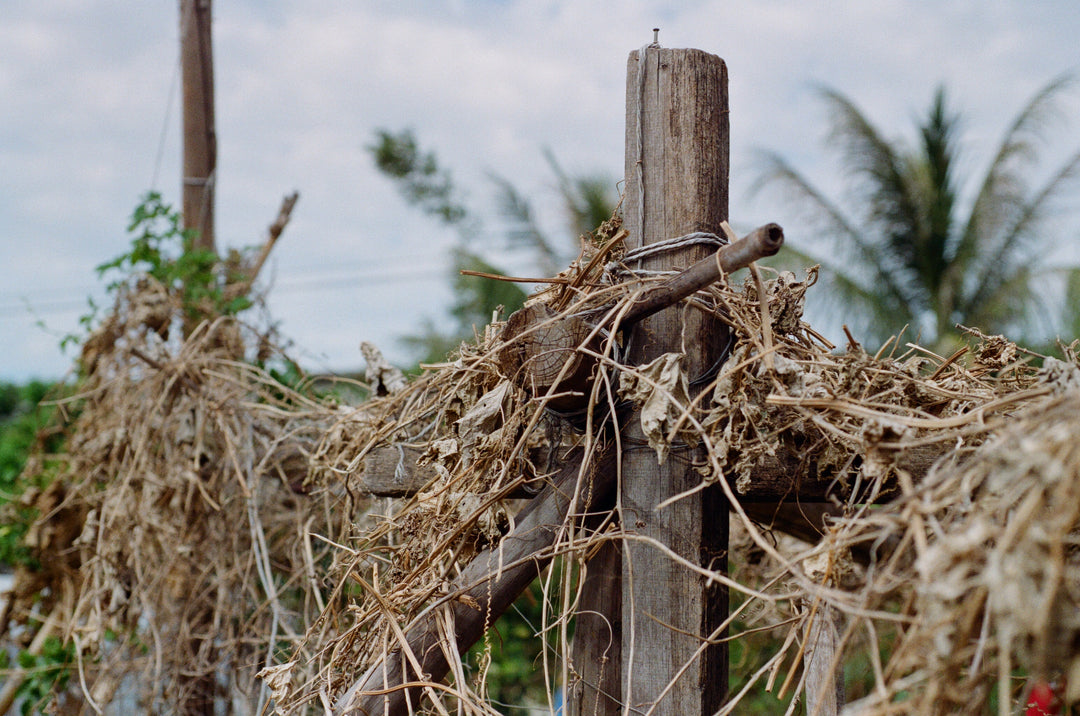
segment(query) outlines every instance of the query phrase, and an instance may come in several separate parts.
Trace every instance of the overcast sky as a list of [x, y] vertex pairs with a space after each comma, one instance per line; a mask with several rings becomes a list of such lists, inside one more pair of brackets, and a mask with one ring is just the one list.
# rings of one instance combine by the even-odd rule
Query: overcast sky
[[[449, 297], [448, 252], [456, 237], [410, 209], [374, 168], [365, 147], [376, 128], [412, 128], [439, 156], [480, 212], [491, 208], [490, 171], [506, 176], [537, 201], [549, 229], [561, 227], [552, 175], [541, 154], [549, 146], [569, 173], [603, 173], [621, 179], [627, 53], [650, 41], [655, 26], [665, 47], [695, 47], [723, 56], [729, 68], [732, 136], [731, 219], [744, 228], [774, 220], [784, 224], [789, 242], [811, 241], [777, 197], [748, 198], [755, 148], [777, 149], [825, 187], [837, 188], [837, 172], [822, 147], [824, 116], [813, 87], [823, 82], [849, 95], [888, 136], [910, 136], [913, 121], [928, 105], [935, 86], [943, 82], [964, 118], [964, 169], [981, 170], [1011, 119], [1034, 92], [1058, 73], [1080, 68], [1080, 4], [1074, 0], [807, 2], [516, 0], [438, 2], [353, 0], [217, 0], [213, 27], [219, 146], [217, 219], [219, 247], [260, 244], [284, 194], [296, 189], [302, 196], [269, 266], [270, 309], [303, 365], [317, 371], [360, 367], [359, 341], [372, 340], [399, 362], [407, 357], [397, 338], [439, 318]], [[157, 188], [171, 203], [180, 203], [177, 2], [3, 0], [0, 28], [0, 381], [62, 376], [72, 361], [58, 349], [59, 336], [73, 330], [89, 295], [101, 295], [92, 267], [126, 250], [126, 221], [142, 193]], [[1059, 160], [1080, 143], [1080, 110], [1072, 103], [1069, 132], [1060, 132]], [[505, 256], [501, 264], [527, 271], [522, 257]]]

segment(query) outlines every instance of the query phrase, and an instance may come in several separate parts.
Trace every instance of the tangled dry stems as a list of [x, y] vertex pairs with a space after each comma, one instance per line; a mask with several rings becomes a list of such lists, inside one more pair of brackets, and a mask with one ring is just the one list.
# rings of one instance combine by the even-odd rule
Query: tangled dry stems
[[[1013, 672], [1049, 677], [1080, 670], [1080, 567], [1076, 559], [1080, 496], [1080, 457], [1074, 435], [1080, 408], [1080, 371], [1074, 354], [1036, 370], [1014, 344], [982, 335], [967, 356], [946, 358], [897, 339], [873, 356], [854, 343], [840, 354], [802, 321], [803, 296], [813, 283], [813, 272], [802, 282], [789, 272], [737, 286], [724, 281], [686, 301], [680, 310], [708, 311], [732, 327], [731, 356], [692, 398], [675, 357], [658, 366], [623, 366], [615, 330], [580, 346], [599, 363], [587, 410], [569, 417], [545, 408], [552, 395], [530, 395], [500, 368], [500, 324], [493, 324], [455, 359], [410, 381], [370, 376], [387, 393], [349, 409], [290, 390], [242, 359], [252, 344], [234, 321], [218, 320], [176, 346], [158, 338], [151, 300], [130, 295], [91, 345], [92, 366], [61, 473], [62, 506], [43, 516], [33, 545], [56, 569], [46, 588], [83, 657], [79, 668], [89, 704], [107, 704], [125, 680], [138, 679], [160, 709], [226, 673], [228, 691], [259, 704], [258, 670], [282, 712], [321, 711], [381, 660], [400, 658], [409, 626], [460, 597], [454, 581], [470, 561], [512, 529], [523, 501], [508, 496], [538, 491], [573, 446], [590, 454], [628, 402], [653, 406], [648, 441], [661, 457], [673, 442], [698, 441], [707, 451], [701, 482], [726, 491], [734, 511], [731, 576], [687, 564], [736, 591], [741, 633], [768, 633], [780, 647], [744, 678], [723, 712], [730, 713], [755, 689], [786, 696], [805, 686], [806, 636], [814, 620], [836, 620], [841, 646], [832, 666], [862, 658], [870, 673], [867, 687], [844, 713], [982, 713], [995, 689], [1000, 703], [1013, 703], [1023, 683]], [[546, 641], [541, 664], [550, 692], [579, 678], [569, 636], [588, 559], [608, 540], [639, 539], [611, 513], [587, 529], [571, 514], [547, 553], [563, 565], [542, 577], [545, 611], [536, 638]], [[815, 545], [773, 535], [771, 520], [747, 512], [738, 499], [765, 473], [788, 470], [794, 464], [832, 481], [832, 515]], [[585, 254], [550, 289], [535, 296], [557, 313], [617, 317], [633, 297], [634, 284], [605, 281], [603, 262], [616, 257], [613, 243]], [[453, 624], [443, 623], [451, 682], [427, 684], [425, 711], [493, 714], [485, 693], [486, 660], [466, 665], [453, 642]], [[396, 445], [407, 471], [406, 447], [434, 470], [435, 478], [412, 498], [373, 500], [365, 492], [362, 471], [369, 453]], [[65, 541], [57, 520], [75, 524]]]
[[13, 617], [28, 624], [50, 612], [59, 617], [59, 633], [77, 646], [79, 679], [86, 705], [96, 709], [118, 698], [148, 711], [181, 712], [218, 699], [261, 700], [255, 672], [275, 659], [280, 648], [299, 639], [325, 606], [317, 568], [331, 548], [310, 535], [338, 536], [352, 517], [330, 493], [307, 494], [302, 485], [308, 462], [302, 450], [322, 437], [328, 407], [284, 386], [246, 359], [245, 351], [266, 341], [229, 318], [202, 325], [183, 341], [167, 338], [178, 308], [160, 286], [148, 278], [120, 295], [112, 313], [84, 347], [83, 364], [88, 372], [79, 393], [63, 404], [73, 416], [65, 453], [54, 463], [50, 503], [36, 499], [41, 516], [25, 540], [45, 570], [22, 570]]
[[[873, 356], [854, 345], [839, 355], [801, 320], [803, 295], [813, 282], [782, 273], [764, 284], [769, 300], [761, 302], [755, 281], [740, 287], [720, 284], [690, 301], [693, 308], [713, 312], [731, 325], [738, 342], [719, 374], [692, 405], [674, 383], [659, 384], [656, 371], [617, 365], [611, 344], [599, 358], [603, 369], [590, 405], [608, 400], [606, 416], [617, 415], [618, 384], [631, 375], [650, 388], [634, 398], [640, 404], [661, 392], [666, 416], [653, 448], [690, 438], [706, 444], [711, 469], [703, 470], [703, 482], [726, 486], [733, 504], [778, 454], [797, 454], [819, 474], [833, 476], [839, 512], [815, 547], [788, 540], [781, 546], [738, 506], [741, 549], [759, 554], [736, 569], [740, 582], [712, 573], [742, 595], [744, 629], [771, 629], [783, 647], [755, 677], [776, 686], [798, 678], [809, 621], [828, 610], [840, 616], [847, 659], [860, 650], [873, 670], [871, 694], [848, 708], [853, 713], [979, 712], [988, 700], [987, 684], [997, 684], [1006, 703], [1014, 699], [1020, 682], [999, 679], [1003, 662], [1037, 675], [1059, 671], [1063, 661], [1033, 660], [1020, 643], [1063, 633], [1061, 619], [1043, 617], [1037, 632], [1004, 621], [1003, 611], [988, 612], [980, 628], [1010, 635], [1004, 651], [941, 648], [941, 624], [970, 622], [972, 584], [955, 584], [937, 619], [926, 594], [955, 563], [977, 572], [981, 564], [964, 549], [927, 571], [925, 549], [966, 539], [966, 526], [946, 519], [962, 504], [979, 512], [979, 502], [960, 468], [987, 451], [982, 442], [1013, 425], [1030, 434], [1053, 401], [1068, 400], [1077, 364], [1048, 361], [1042, 372], [1031, 367], [1014, 345], [999, 337], [983, 337], [967, 359], [943, 358], [912, 344]], [[376, 411], [395, 418], [357, 441], [357, 430], [332, 462], [347, 476], [360, 465], [364, 450], [386, 442], [421, 442], [441, 477], [364, 536], [364, 545], [345, 566], [360, 588], [340, 635], [314, 656], [319, 668], [279, 692], [286, 707], [332, 700], [373, 664], [400, 656], [404, 633], [423, 613], [453, 597], [452, 577], [512, 519], [513, 506], [485, 499], [464, 503], [461, 493], [490, 496], [550, 470], [535, 450], [599, 440], [596, 425], [573, 428], [544, 408], [545, 395], [528, 399], [508, 376], [498, 374], [499, 332], [490, 328], [479, 345], [389, 402], [409, 410]], [[552, 692], [560, 682], [571, 687], [577, 675], [565, 626], [575, 613], [584, 564], [606, 539], [636, 539], [613, 524], [603, 531], [583, 532], [569, 519], [551, 553], [561, 555], [565, 568], [544, 582], [548, 608], [537, 635], [550, 641], [542, 664]], [[481, 674], [471, 678], [451, 642], [445, 648], [456, 682], [428, 690], [432, 710], [488, 713]], [[595, 276], [570, 272], [583, 292], [567, 302], [561, 287], [540, 295], [566, 315], [604, 308], [616, 316], [628, 298]], [[1080, 578], [1058, 559], [1043, 559], [1047, 571], [1075, 586]], [[1076, 606], [1073, 592], [1029, 579], [1030, 593], [1068, 595], [1067, 607]], [[1059, 554], [1077, 522], [1073, 514], [1054, 535]], [[897, 644], [889, 662], [882, 663], [877, 649], [885, 633]], [[851, 559], [853, 550], [871, 554], [870, 564]], [[932, 457], [938, 465], [925, 482], [920, 479]], [[761, 330], [763, 314], [771, 319], [771, 333]], [[935, 652], [920, 645], [937, 637]], [[736, 710], [740, 692], [724, 711]], [[1022, 565], [1031, 555], [1013, 554]], [[1074, 462], [1070, 479], [1080, 479]], [[299, 658], [287, 670], [303, 668]], [[968, 687], [956, 688], [958, 674]]]

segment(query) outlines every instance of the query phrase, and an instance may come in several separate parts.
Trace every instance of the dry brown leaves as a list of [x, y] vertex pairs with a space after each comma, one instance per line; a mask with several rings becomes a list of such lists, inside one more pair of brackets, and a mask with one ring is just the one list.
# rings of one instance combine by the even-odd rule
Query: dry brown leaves
[[[78, 637], [84, 660], [88, 693], [101, 704], [128, 674], [137, 672], [154, 684], [158, 700], [232, 664], [232, 687], [256, 700], [258, 667], [281, 711], [319, 711], [402, 643], [404, 633], [432, 604], [452, 598], [451, 583], [473, 556], [510, 530], [521, 502], [506, 495], [556, 468], [558, 450], [599, 439], [600, 423], [621, 398], [656, 407], [647, 436], [661, 459], [672, 443], [697, 439], [708, 450], [701, 480], [722, 486], [734, 503], [733, 561], [745, 627], [770, 632], [782, 646], [747, 676], [724, 712], [756, 689], [787, 695], [805, 686], [803, 640], [812, 619], [836, 619], [842, 650], [834, 665], [861, 664], [866, 674], [845, 713], [982, 713], [992, 688], [1014, 702], [1023, 683], [1010, 680], [1014, 670], [1051, 677], [1074, 669], [1080, 593], [1076, 538], [1080, 517], [1080, 457], [1075, 442], [1080, 386], [1075, 356], [1037, 371], [1014, 345], [999, 337], [982, 337], [965, 356], [943, 357], [897, 339], [872, 356], [855, 344], [838, 353], [801, 320], [803, 297], [814, 281], [783, 272], [762, 283], [718, 284], [687, 301], [688, 310], [710, 311], [731, 326], [735, 338], [727, 362], [688, 395], [677, 354], [650, 369], [619, 365], [617, 336], [581, 346], [601, 363], [588, 410], [570, 420], [545, 409], [545, 396], [531, 396], [499, 369], [500, 323], [489, 327], [454, 360], [404, 384], [372, 358], [385, 393], [353, 409], [312, 401], [283, 388], [242, 361], [245, 343], [233, 322], [212, 323], [181, 346], [168, 346], [148, 320], [134, 318], [154, 301], [133, 298], [92, 345], [94, 370], [71, 441], [63, 503], [82, 525], [64, 554], [75, 559], [55, 588], [65, 606], [67, 634]], [[798, 464], [833, 482], [831, 517], [817, 544], [776, 538], [738, 506], [738, 496], [794, 455]], [[565, 569], [545, 576], [548, 685], [572, 685], [575, 672], [567, 625], [575, 612], [582, 564], [617, 528], [585, 535], [568, 523], [554, 548]], [[591, 249], [537, 300], [562, 315], [617, 316], [632, 298], [634, 284], [606, 282], [602, 268], [614, 248]], [[388, 446], [420, 455], [436, 477], [413, 497], [372, 502], [363, 492], [364, 457]], [[436, 712], [492, 713], [477, 684], [460, 679], [427, 691]]]
[[[623, 396], [643, 405], [658, 404], [654, 429], [645, 431], [661, 458], [667, 444], [694, 436], [707, 446], [712, 467], [702, 479], [729, 484], [734, 499], [779, 455], [798, 454], [806, 465], [835, 480], [833, 519], [819, 545], [775, 539], [743, 514], [732, 542], [747, 558], [736, 570], [746, 596], [746, 627], [772, 630], [786, 645], [747, 684], [747, 691], [768, 680], [774, 692], [801, 685], [802, 637], [814, 615], [829, 613], [843, 626], [843, 660], [867, 663], [872, 694], [848, 707], [851, 713], [923, 713], [958, 672], [973, 684], [996, 678], [1001, 666], [990, 648], [973, 662], [945, 664], [917, 645], [943, 621], [960, 620], [975, 602], [964, 597], [932, 619], [919, 585], [935, 581], [923, 573], [923, 549], [952, 539], [944, 521], [911, 520], [911, 512], [929, 488], [935, 490], [934, 509], [952, 509], [945, 496], [980, 507], [948, 478], [999, 431], [1022, 422], [1067, 387], [1072, 364], [1052, 364], [1039, 373], [1013, 344], [1000, 337], [983, 337], [968, 356], [943, 357], [897, 340], [874, 356], [855, 346], [839, 354], [801, 320], [803, 297], [815, 276], [801, 280], [786, 272], [764, 283], [769, 299], [763, 303], [750, 279], [742, 287], [719, 284], [691, 300], [694, 307], [716, 313], [731, 326], [737, 339], [731, 355], [689, 413], [676, 358], [631, 372], [640, 381], [622, 380]], [[366, 531], [346, 568], [354, 597], [341, 636], [330, 640], [319, 654], [317, 676], [280, 692], [291, 709], [330, 698], [400, 646], [402, 633], [436, 600], [445, 598], [451, 577], [466, 564], [478, 545], [489, 544], [512, 518], [514, 504], [462, 496], [489, 495], [515, 480], [544, 471], [531, 448], [587, 438], [541, 408], [543, 395], [530, 399], [498, 371], [498, 324], [456, 362], [422, 378], [375, 413], [393, 418], [351, 444], [336, 442], [338, 472], [356, 470], [364, 450], [385, 441], [421, 442], [441, 477], [416, 498], [396, 504], [375, 529]], [[535, 298], [560, 306], [561, 315], [604, 309], [617, 315], [631, 291], [570, 272], [566, 276], [579, 290], [570, 297], [564, 283]], [[465, 684], [428, 691], [437, 711], [461, 708], [468, 713], [488, 713], [489, 705]], [[551, 606], [545, 622], [560, 624], [573, 615], [577, 592], [572, 579], [547, 583]], [[569, 642], [558, 642], [550, 654], [551, 687], [574, 678]], [[598, 546], [588, 538], [557, 545], [570, 573]], [[1035, 652], [1016, 643], [1009, 663], [1035, 673], [1041, 667], [1028, 657]], [[886, 636], [898, 645], [891, 661], [881, 663], [878, 640]], [[970, 702], [985, 704], [986, 689], [965, 691]], [[1005, 627], [1008, 633], [1033, 640], [1031, 628]], [[918, 480], [935, 459], [939, 466], [925, 483]], [[600, 359], [612, 375], [621, 370], [610, 357]], [[1006, 617], [1000, 609], [984, 618], [989, 625]], [[686, 435], [692, 421], [705, 428], [697, 435]], [[762, 316], [769, 316], [772, 331], [762, 331]], [[738, 710], [739, 692], [725, 711]], [[596, 390], [592, 401], [603, 402], [604, 390]]]
[[259, 666], [271, 664], [278, 649], [299, 639], [325, 606], [315, 564], [325, 560], [330, 547], [310, 534], [338, 535], [351, 516], [338, 510], [338, 497], [305, 493], [308, 454], [327, 429], [327, 407], [290, 390], [245, 361], [245, 349], [261, 340], [229, 318], [202, 325], [184, 341], [170, 340], [168, 326], [178, 307], [148, 278], [118, 297], [116, 308], [84, 347], [85, 381], [64, 407], [77, 416], [68, 427], [66, 454], [48, 492], [63, 497], [32, 528], [26, 545], [47, 569], [13, 612], [16, 621], [32, 625], [44, 607], [59, 624], [58, 633], [77, 647], [82, 698], [92, 707], [104, 707], [115, 699], [149, 712], [178, 711], [200, 702], [246, 694], [255, 708], [262, 687], [254, 678]]

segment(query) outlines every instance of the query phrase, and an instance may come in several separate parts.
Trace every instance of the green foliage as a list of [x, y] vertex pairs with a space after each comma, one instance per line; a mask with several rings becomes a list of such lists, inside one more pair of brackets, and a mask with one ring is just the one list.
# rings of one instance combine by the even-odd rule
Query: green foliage
[[618, 197], [613, 194], [613, 183], [610, 177], [603, 174], [593, 174], [581, 176], [569, 176], [560, 166], [553, 152], [549, 149], [544, 149], [544, 156], [557, 179], [559, 191], [567, 214], [567, 222], [570, 230], [576, 237], [593, 231], [612, 216]]
[[3, 383], [0, 386], [0, 420], [6, 419], [14, 413], [19, 407], [21, 399], [19, 386], [13, 384]]
[[252, 303], [247, 295], [233, 296], [226, 288], [244, 277], [227, 275], [216, 253], [196, 246], [197, 231], [183, 228], [181, 213], [164, 201], [160, 193], [152, 191], [144, 195], [132, 214], [127, 230], [133, 237], [128, 251], [98, 266], [96, 270], [101, 277], [111, 274], [115, 277], [106, 285], [110, 294], [114, 294], [137, 276], [144, 274], [153, 277], [171, 292], [181, 297], [185, 318], [194, 321], [222, 315], [234, 315], [251, 307]]
[[600, 175], [573, 177], [566, 174], [550, 149], [544, 149], [544, 157], [557, 181], [559, 195], [562, 202], [568, 236], [559, 241], [553, 241], [540, 227], [531, 202], [511, 181], [497, 174], [488, 174], [496, 189], [496, 206], [499, 216], [508, 223], [504, 233], [510, 245], [531, 250], [535, 253], [540, 274], [552, 276], [562, 270], [578, 249], [573, 240], [590, 233], [611, 217], [616, 201], [612, 191], [613, 182], [607, 177]]
[[460, 270], [469, 270], [486, 273], [499, 273], [499, 269], [486, 261], [478, 255], [462, 249], [455, 249], [454, 254], [455, 274], [453, 284], [457, 299], [451, 309], [451, 314], [457, 318], [462, 329], [471, 330], [473, 321], [478, 317], [483, 319], [481, 325], [490, 321], [493, 314], [500, 306], [507, 314], [516, 310], [524, 304], [526, 293], [518, 284], [505, 281], [497, 281], [481, 277], [461, 274]]
[[54, 636], [50, 636], [45, 641], [39, 654], [35, 655], [24, 649], [17, 654], [17, 665], [26, 672], [26, 677], [16, 692], [16, 696], [20, 703], [20, 713], [24, 715], [42, 713], [55, 696], [64, 691], [74, 671], [75, 651], [73, 643], [65, 643]]
[[0, 505], [5, 506], [6, 519], [0, 526], [0, 564], [23, 564], [33, 566], [34, 561], [20, 542], [36, 516], [32, 509], [21, 504], [20, 497], [28, 486], [43, 487], [48, 482], [45, 469], [31, 484], [20, 479], [28, 457], [35, 450], [46, 455], [60, 449], [63, 440], [59, 432], [47, 430], [55, 418], [55, 407], [40, 406], [41, 401], [54, 389], [53, 385], [39, 381], [32, 381], [24, 385], [0, 384]]
[[405, 130], [395, 133], [384, 130], [376, 130], [376, 143], [366, 147], [371, 153], [379, 170], [396, 181], [402, 193], [410, 203], [448, 224], [457, 224], [467, 219], [468, 211], [458, 196], [449, 172], [439, 167], [436, 155], [432, 151], [422, 152], [412, 130]]
[[[957, 168], [962, 167], [958, 115], [948, 110], [944, 89], [938, 89], [923, 120], [918, 125], [918, 141], [913, 148], [900, 141], [891, 141], [867, 119], [851, 100], [833, 89], [822, 89], [822, 96], [831, 112], [830, 146], [836, 150], [851, 187], [846, 208], [833, 202], [776, 153], [766, 153], [757, 186], [775, 185], [806, 208], [827, 239], [824, 256], [843, 256], [843, 265], [806, 251], [802, 257], [822, 264], [823, 295], [834, 295], [847, 323], [861, 322], [872, 339], [882, 340], [907, 325], [944, 347], [957, 340], [954, 324], [974, 325], [988, 332], [1004, 332], [1030, 340], [1056, 326], [1037, 325], [1047, 311], [1035, 281], [1050, 274], [1045, 258], [1053, 252], [1056, 234], [1047, 227], [1056, 202], [1080, 174], [1080, 151], [1070, 156], [1039, 185], [1034, 182], [1049, 120], [1055, 113], [1057, 97], [1070, 82], [1059, 77], [1035, 95], [1012, 123], [984, 176], [977, 182], [964, 181]], [[960, 201], [962, 186], [979, 187], [971, 201]]]
[[403, 337], [403, 343], [414, 348], [423, 363], [436, 363], [444, 360], [448, 354], [458, 349], [461, 342], [473, 339], [475, 328], [488, 324], [500, 309], [503, 316], [508, 315], [522, 306], [527, 298], [526, 293], [518, 284], [462, 274], [462, 269], [497, 274], [502, 272], [478, 255], [458, 246], [453, 251], [453, 273], [452, 278], [455, 300], [450, 309], [450, 313], [456, 320], [452, 331], [439, 330], [429, 322], [425, 323], [420, 334]]
[[[533, 712], [527, 705], [546, 704], [547, 691], [541, 662], [545, 639], [537, 635], [543, 622], [543, 580], [550, 578], [546, 574], [536, 578], [514, 603], [511, 608], [500, 617], [482, 640], [473, 645], [465, 657], [464, 664], [477, 670], [486, 665], [486, 677], [487, 695], [501, 712], [510, 716], [524, 716]], [[553, 569], [561, 570], [561, 563], [557, 560]], [[557, 570], [552, 580], [559, 580], [559, 575]]]
[[1073, 339], [1080, 338], [1080, 268], [1075, 268], [1067, 271], [1065, 310], [1062, 318], [1066, 328], [1066, 336]]

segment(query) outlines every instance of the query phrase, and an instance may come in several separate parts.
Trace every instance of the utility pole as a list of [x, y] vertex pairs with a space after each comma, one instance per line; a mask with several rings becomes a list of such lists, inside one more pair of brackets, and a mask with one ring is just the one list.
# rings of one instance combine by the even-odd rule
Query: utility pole
[[[197, 231], [193, 248], [216, 252], [214, 229], [214, 187], [217, 149], [215, 127], [213, 65], [211, 34], [212, 0], [180, 0], [180, 37], [181, 49], [183, 158], [182, 167], [182, 212], [183, 228]], [[204, 666], [193, 673], [177, 698], [177, 712], [185, 716], [206, 716], [214, 714], [217, 694], [216, 673]], [[203, 636], [190, 636], [176, 647], [188, 650], [192, 663], [215, 664], [211, 616], [205, 610], [192, 617], [192, 632]], [[190, 333], [191, 327], [185, 318], [185, 336]]]
[[211, 0], [180, 0], [180, 31], [183, 98], [183, 117], [182, 121], [183, 143], [182, 207], [184, 228], [198, 231], [195, 248], [215, 251], [214, 218], [214, 188], [217, 150], [215, 127], [213, 64], [211, 36]]

